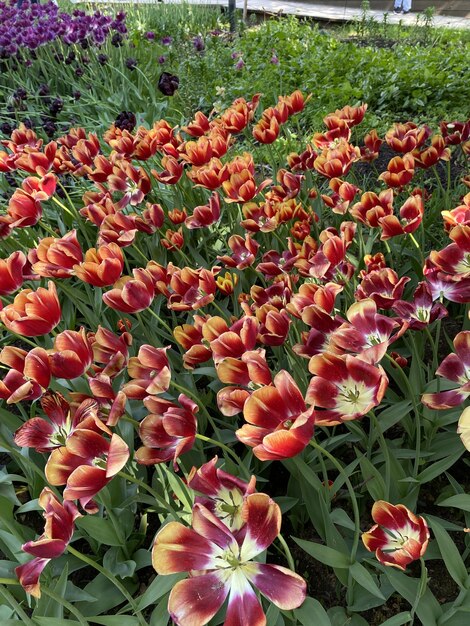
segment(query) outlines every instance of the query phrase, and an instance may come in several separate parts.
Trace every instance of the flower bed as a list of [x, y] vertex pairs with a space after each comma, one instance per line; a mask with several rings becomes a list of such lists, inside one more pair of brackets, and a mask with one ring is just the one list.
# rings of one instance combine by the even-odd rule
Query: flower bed
[[[470, 122], [442, 122], [438, 130], [411, 122], [396, 124], [384, 135], [359, 130], [368, 106], [344, 107], [324, 116], [324, 128], [288, 155], [278, 139], [313, 102], [298, 90], [259, 113], [259, 96], [238, 100], [213, 118], [200, 112], [181, 129], [163, 120], [135, 129], [130, 112], [100, 137], [79, 127], [47, 144], [23, 125], [1, 144], [0, 170], [10, 185], [0, 223], [3, 253], [0, 268], [1, 321], [3, 325], [0, 446], [9, 456], [2, 473], [2, 512], [0, 516], [5, 620], [52, 617], [103, 624], [167, 624], [169, 617], [180, 626], [267, 624], [365, 623], [366, 612], [402, 597], [392, 623], [454, 624], [467, 593], [465, 514], [468, 504], [464, 457], [468, 439], [468, 410], [461, 412], [468, 396], [470, 275], [468, 270]], [[444, 600], [428, 580], [428, 569], [437, 559], [461, 592]], [[318, 594], [316, 568], [321, 563], [337, 578], [338, 596], [327, 602]], [[257, 142], [257, 156], [236, 149], [243, 132]]]

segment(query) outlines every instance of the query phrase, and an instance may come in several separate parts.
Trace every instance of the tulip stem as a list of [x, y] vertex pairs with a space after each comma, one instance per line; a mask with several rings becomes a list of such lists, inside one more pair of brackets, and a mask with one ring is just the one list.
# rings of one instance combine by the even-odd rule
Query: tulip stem
[[197, 433], [196, 438], [200, 440], [208, 443], [212, 443], [214, 445], [219, 447], [232, 456], [233, 459], [236, 463], [242, 470], [245, 475], [249, 480], [251, 477], [250, 473], [245, 466], [240, 458], [231, 448], [219, 441], [213, 439], [204, 435]]
[[285, 554], [286, 559], [290, 569], [295, 573], [295, 566], [293, 558], [289, 547], [286, 541], [281, 533], [279, 533], [278, 538], [279, 541], [282, 547]]
[[13, 609], [21, 619], [24, 624], [31, 626], [35, 626], [35, 623], [31, 620], [11, 593], [7, 589], [0, 585], [0, 594]]
[[423, 596], [427, 588], [427, 584], [428, 574], [424, 559], [423, 557], [420, 558], [421, 572], [417, 590], [415, 599], [412, 607], [410, 612], [412, 617], [411, 624], [413, 624], [416, 612], [421, 599]]
[[353, 511], [355, 527], [353, 543], [351, 550], [351, 564], [354, 563], [359, 543], [360, 529], [360, 516], [357, 501], [354, 490], [350, 481], [342, 466], [331, 453], [324, 448], [313, 439], [312, 439], [309, 444], [319, 453], [325, 455], [331, 462], [343, 477], [351, 499], [351, 504]]
[[112, 582], [127, 600], [138, 620], [141, 626], [147, 626], [147, 623], [133, 598], [125, 587], [111, 572], [89, 557], [78, 551], [69, 545], [66, 550], [71, 554], [89, 565], [98, 571]]
[[174, 519], [178, 520], [178, 518], [173, 510], [169, 507], [169, 503], [152, 488], [143, 481], [133, 476], [122, 471], [119, 471], [117, 475], [137, 485], [143, 489], [147, 491], [155, 498], [158, 503], [165, 507]]
[[147, 309], [154, 318], [169, 332], [170, 336], [172, 336], [172, 330], [169, 325], [165, 322], [150, 308]]
[[388, 501], [389, 497], [389, 493], [391, 476], [391, 471], [390, 452], [386, 442], [379, 422], [374, 412], [375, 411], [370, 411], [369, 414], [370, 419], [377, 433], [377, 437], [379, 441], [380, 446], [382, 449], [384, 455], [385, 469], [385, 488], [384, 499]]
[[[393, 359], [389, 354], [385, 354], [386, 358], [395, 366], [401, 377], [407, 389], [413, 408], [416, 420], [416, 453], [414, 463], [413, 477], [416, 478], [419, 472], [421, 437], [421, 417], [413, 390], [410, 384], [409, 380], [401, 366], [393, 360]], [[416, 354], [416, 349], [413, 353]]]

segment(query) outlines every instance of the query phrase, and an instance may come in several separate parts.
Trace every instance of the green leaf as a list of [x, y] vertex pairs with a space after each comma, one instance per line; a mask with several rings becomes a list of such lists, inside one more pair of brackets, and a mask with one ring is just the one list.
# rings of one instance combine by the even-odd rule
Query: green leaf
[[328, 610], [328, 615], [331, 621], [332, 626], [369, 626], [365, 620], [360, 616], [356, 614], [348, 615], [343, 607], [334, 607]]
[[401, 420], [410, 412], [411, 404], [411, 400], [404, 400], [402, 401], [396, 402], [386, 409], [380, 412], [379, 419], [380, 426], [383, 433]]
[[296, 498], [285, 496], [280, 496], [278, 497], [273, 497], [274, 501], [278, 504], [283, 514], [291, 509], [300, 501]]
[[124, 615], [115, 615], [113, 616], [91, 616], [86, 619], [91, 622], [105, 626], [139, 626], [139, 621], [137, 617]]
[[386, 620], [381, 626], [401, 626], [408, 623], [412, 620], [412, 615], [408, 612], [402, 612]]
[[360, 457], [360, 466], [364, 482], [367, 489], [374, 501], [383, 500], [385, 496], [386, 490], [385, 482], [381, 474], [365, 456]]
[[316, 626], [331, 626], [331, 622], [326, 612], [320, 603], [320, 602], [308, 596], [302, 606], [294, 611], [295, 618], [304, 626], [312, 626], [313, 624]]
[[138, 600], [138, 609], [141, 611], [150, 605], [154, 603], [171, 590], [178, 581], [183, 579], [186, 575], [178, 573], [166, 576], [162, 575], [157, 575], [150, 585]]
[[437, 503], [439, 507], [440, 506], [449, 507], [454, 507], [465, 511], [470, 512], [470, 495], [461, 493], [463, 494], [458, 494], [447, 498]]
[[187, 511], [191, 511], [193, 504], [193, 498], [191, 493], [187, 487], [181, 479], [173, 473], [170, 469], [163, 465], [162, 468], [165, 473], [170, 485], [171, 489]]
[[354, 580], [360, 585], [372, 594], [381, 599], [385, 602], [385, 598], [370, 574], [365, 567], [358, 562], [356, 562], [351, 565], [349, 569], [350, 573]]
[[450, 575], [460, 588], [465, 588], [468, 578], [467, 569], [455, 544], [448, 533], [440, 524], [437, 519], [432, 516], [425, 516], [432, 529], [440, 550], [442, 558]]
[[[414, 604], [418, 591], [420, 585], [420, 581], [412, 578], [402, 572], [398, 571], [391, 567], [382, 566], [381, 568], [390, 581], [395, 590], [412, 605]], [[416, 612], [422, 623], [428, 626], [437, 626], [437, 620], [442, 616], [442, 609], [432, 592], [427, 588], [417, 605]]]
[[88, 535], [99, 542], [106, 545], [113, 546], [120, 546], [122, 545], [112, 524], [106, 519], [94, 516], [89, 516], [78, 519], [76, 523], [77, 527], [84, 532], [84, 538]]
[[450, 456], [447, 456], [425, 468], [417, 477], [418, 481], [422, 484], [430, 481], [439, 476], [448, 469], [462, 456], [463, 452], [464, 451], [460, 450], [459, 451]]
[[127, 560], [124, 555], [122, 550], [118, 547], [114, 546], [109, 549], [104, 556], [103, 561], [103, 566], [110, 571], [116, 576], [123, 578], [132, 576], [134, 573], [136, 568], [136, 564], [134, 560]]
[[297, 544], [306, 552], [312, 556], [317, 560], [331, 567], [338, 568], [349, 568], [350, 564], [350, 557], [346, 554], [324, 545], [292, 537]]
[[[34, 613], [34, 617], [39, 616], [44, 616], [63, 619], [63, 606], [45, 593], [41, 597]], [[65, 593], [66, 589], [68, 574], [68, 566], [67, 563], [55, 585], [50, 585], [50, 590], [58, 596], [63, 597]]]
[[[61, 617], [43, 617], [39, 616], [34, 618], [34, 623], [40, 626], [64, 626], [64, 621], [70, 622], [73, 624], [78, 624], [77, 620], [73, 619], [69, 617], [65, 620]], [[3, 621], [1, 625], [3, 626]], [[18, 622], [15, 623], [18, 625]]]
[[167, 602], [167, 597], [164, 597], [157, 605], [153, 611], [150, 620], [149, 626], [168, 626], [169, 622], [169, 616], [167, 608], [168, 600]]

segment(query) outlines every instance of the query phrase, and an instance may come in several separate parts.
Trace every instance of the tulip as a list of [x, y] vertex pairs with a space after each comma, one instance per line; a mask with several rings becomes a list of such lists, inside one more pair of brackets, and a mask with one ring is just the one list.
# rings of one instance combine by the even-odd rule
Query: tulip
[[7, 295], [13, 293], [22, 286], [24, 279], [24, 269], [27, 262], [26, 256], [20, 251], [15, 251], [7, 259], [0, 259], [0, 295]]
[[66, 485], [63, 494], [64, 500], [78, 500], [83, 508], [87, 507], [97, 493], [110, 482], [115, 475], [123, 468], [129, 457], [129, 448], [121, 438], [115, 432], [109, 441], [101, 434], [88, 428], [78, 428], [67, 438], [66, 445], [53, 450], [47, 462], [45, 469], [46, 478], [51, 485], [55, 486]]
[[193, 447], [196, 435], [197, 425], [196, 413], [200, 410], [196, 403], [182, 393], [178, 398], [179, 405], [167, 400], [149, 396], [144, 400], [145, 407], [152, 412], [140, 423], [139, 434], [144, 445], [136, 451], [135, 456], [137, 462], [146, 465], [152, 465], [172, 460], [176, 470], [178, 457]]
[[171, 592], [168, 602], [168, 612], [177, 626], [202, 626], [208, 623], [222, 606], [229, 595], [225, 624], [233, 626], [264, 626], [266, 619], [262, 607], [251, 586], [255, 587], [274, 604], [284, 610], [291, 610], [301, 605], [306, 596], [306, 583], [300, 576], [281, 566], [261, 563], [252, 559], [264, 551], [274, 540], [280, 531], [281, 517], [280, 507], [265, 494], [252, 494], [247, 496], [243, 506], [242, 515], [246, 522], [246, 532], [241, 546], [228, 527], [224, 524], [209, 510], [200, 504], [196, 504], [193, 509], [192, 527], [188, 528], [179, 522], [170, 522], [158, 532], [152, 551], [152, 564], [158, 574], [166, 575], [181, 572], [191, 572], [191, 577], [176, 583]]
[[139, 348], [138, 356], [129, 358], [128, 373], [133, 380], [124, 385], [123, 390], [127, 397], [134, 399], [143, 399], [149, 395], [154, 395], [166, 392], [169, 387], [171, 379], [171, 370], [166, 352], [170, 347], [158, 348], [145, 344]]
[[400, 504], [394, 505], [384, 501], [376, 501], [372, 508], [372, 517], [376, 524], [367, 532], [362, 534], [362, 540], [367, 550], [374, 552], [378, 561], [385, 565], [395, 567], [404, 571], [407, 565], [423, 556], [427, 548], [430, 536], [427, 524], [423, 517], [414, 515], [406, 506]]
[[124, 264], [124, 258], [120, 247], [115, 243], [101, 246], [97, 249], [93, 248], [88, 249], [85, 254], [85, 261], [73, 266], [73, 272], [79, 279], [96, 287], [102, 287], [114, 284], [120, 277], [122, 273]]
[[283, 370], [274, 377], [274, 385], [265, 386], [253, 392], [244, 405], [243, 414], [247, 423], [236, 431], [237, 438], [247, 445], [253, 448], [254, 455], [261, 460], [280, 460], [296, 456], [307, 446], [313, 434], [314, 428], [314, 411], [312, 407], [307, 409], [304, 399], [295, 382], [289, 374]]
[[30, 289], [24, 289], [18, 293], [12, 304], [6, 306], [0, 313], [1, 320], [8, 330], [20, 335], [30, 337], [48, 334], [61, 321], [61, 309], [57, 294], [56, 288], [53, 282], [49, 281], [47, 289], [41, 287], [34, 291]]
[[81, 262], [83, 257], [81, 248], [77, 238], [77, 234], [76, 230], [72, 230], [61, 238], [47, 237], [40, 240], [38, 246], [29, 253], [28, 258], [32, 265], [32, 271], [42, 277], [57, 278], [69, 278], [73, 273], [73, 268], [76, 264]]
[[45, 526], [43, 534], [36, 541], [30, 541], [22, 545], [22, 550], [28, 554], [32, 554], [35, 558], [22, 565], [18, 566], [15, 571], [21, 584], [26, 592], [37, 598], [41, 597], [39, 578], [41, 573], [51, 559], [56, 558], [62, 554], [71, 540], [74, 532], [74, 522], [81, 515], [73, 502], [60, 502], [49, 488], [45, 487], [39, 496], [38, 501], [40, 507], [44, 510]]
[[193, 212], [193, 215], [186, 218], [185, 224], [188, 229], [194, 229], [207, 227], [217, 222], [220, 218], [220, 196], [215, 192], [213, 192], [209, 200], [208, 205], [196, 206]]
[[436, 371], [436, 375], [458, 384], [458, 388], [436, 393], [427, 393], [423, 394], [421, 401], [426, 406], [433, 409], [441, 410], [451, 408], [461, 404], [470, 396], [470, 331], [463, 331], [457, 334], [453, 342], [455, 353], [446, 356]]
[[376, 367], [364, 361], [360, 358], [348, 355], [341, 356], [330, 353], [324, 353], [313, 356], [309, 363], [309, 370], [314, 376], [311, 380], [307, 391], [306, 402], [322, 409], [316, 411], [315, 424], [331, 426], [362, 417], [381, 402], [388, 385], [388, 379], [384, 371], [380, 366]]
[[87, 336], [83, 327], [78, 331], [67, 330], [57, 335], [54, 340], [54, 347], [49, 356], [49, 360], [52, 374], [57, 378], [72, 379], [83, 375], [90, 368], [93, 358], [92, 342]]
[[217, 455], [210, 461], [204, 464], [199, 468], [193, 467], [188, 477], [188, 487], [202, 495], [196, 496], [195, 503], [203, 505], [217, 517], [234, 533], [238, 531], [246, 524], [242, 516], [242, 511], [245, 497], [255, 492], [256, 477], [252, 476], [248, 483], [224, 471], [216, 466], [218, 459]]
[[410, 182], [414, 175], [415, 169], [414, 170], [415, 164], [412, 153], [408, 153], [401, 157], [395, 157], [391, 159], [387, 167], [387, 171], [382, 173], [379, 177], [379, 180], [383, 180], [388, 187], [394, 187], [401, 188]]
[[133, 270], [133, 274], [134, 278], [127, 276], [121, 277], [114, 285], [113, 289], [103, 295], [103, 301], [111, 308], [126, 313], [135, 313], [144, 310], [149, 307], [153, 300], [155, 294], [155, 290], [150, 273], [143, 269], [138, 268]]
[[35, 400], [41, 396], [50, 384], [51, 374], [47, 351], [39, 347], [33, 349], [28, 352], [22, 349], [10, 346], [6, 346], [0, 353], [0, 362], [10, 367], [11, 369], [0, 383], [0, 398], [6, 400], [6, 404], [13, 404], [24, 400], [29, 401]]
[[403, 277], [399, 279], [395, 271], [388, 268], [370, 271], [366, 274], [356, 290], [355, 296], [358, 301], [367, 298], [372, 298], [376, 303], [379, 308], [390, 309], [396, 301], [402, 297], [403, 291], [406, 284], [411, 279], [408, 277]]
[[96, 401], [90, 398], [83, 401], [77, 406], [71, 406], [60, 393], [47, 392], [41, 399], [41, 406], [49, 420], [39, 417], [32, 417], [15, 432], [14, 439], [17, 446], [33, 448], [38, 452], [49, 452], [56, 448], [66, 445], [67, 440], [77, 428], [90, 428], [94, 430], [107, 430], [98, 415], [98, 405]]

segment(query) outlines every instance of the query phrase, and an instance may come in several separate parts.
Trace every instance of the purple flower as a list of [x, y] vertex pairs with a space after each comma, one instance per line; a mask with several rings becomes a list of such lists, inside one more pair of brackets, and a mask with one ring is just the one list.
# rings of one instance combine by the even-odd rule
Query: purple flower
[[245, 67], [245, 64], [242, 58], [240, 58], [236, 64], [235, 67], [236, 70], [240, 70], [244, 68], [242, 67]]
[[155, 33], [152, 31], [148, 31], [145, 36], [147, 40], [152, 41], [155, 39]]
[[159, 55], [158, 62], [160, 64], [164, 64], [166, 61], [166, 57], [162, 55], [160, 57]]
[[193, 38], [193, 45], [196, 51], [200, 52], [204, 50], [205, 46], [203, 38], [199, 35], [198, 35]]
[[161, 40], [162, 45], [169, 46], [173, 42], [173, 38], [170, 36], [169, 35], [162, 37]]
[[277, 65], [279, 64], [279, 59], [277, 56], [276, 52], [273, 49], [272, 54], [272, 56], [270, 60], [271, 63]]
[[132, 71], [132, 70], [136, 69], [137, 65], [137, 61], [135, 58], [131, 57], [130, 57], [125, 60], [125, 64], [128, 69]]

